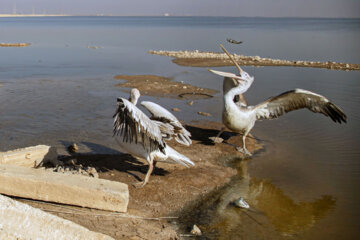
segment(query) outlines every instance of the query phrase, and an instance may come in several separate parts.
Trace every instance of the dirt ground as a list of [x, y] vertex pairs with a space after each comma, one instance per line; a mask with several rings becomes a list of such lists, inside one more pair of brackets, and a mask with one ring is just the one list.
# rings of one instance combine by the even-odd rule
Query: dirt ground
[[[227, 166], [228, 159], [243, 158], [242, 154], [236, 151], [232, 144], [241, 145], [241, 136], [230, 132], [225, 132], [222, 136], [225, 142], [214, 144], [209, 139], [217, 134], [222, 124], [214, 122], [202, 122], [197, 124], [187, 125], [186, 128], [192, 133], [193, 144], [189, 147], [185, 147], [173, 141], [168, 144], [190, 158], [195, 163], [195, 167], [187, 168], [182, 166], [164, 163], [158, 163], [147, 185], [143, 188], [135, 188], [130, 184], [143, 179], [148, 168], [147, 163], [143, 160], [134, 158], [128, 154], [112, 155], [72, 155], [80, 164], [97, 168], [100, 178], [126, 183], [129, 185], [130, 199], [127, 214], [115, 214], [98, 210], [59, 205], [23, 200], [31, 205], [72, 221], [84, 226], [91, 230], [103, 233], [118, 239], [178, 239], [183, 238], [174, 230], [179, 214], [189, 205], [204, 198], [214, 190], [221, 187], [230, 181], [237, 171]], [[255, 139], [248, 137], [247, 148], [252, 152], [260, 150], [261, 146]]]

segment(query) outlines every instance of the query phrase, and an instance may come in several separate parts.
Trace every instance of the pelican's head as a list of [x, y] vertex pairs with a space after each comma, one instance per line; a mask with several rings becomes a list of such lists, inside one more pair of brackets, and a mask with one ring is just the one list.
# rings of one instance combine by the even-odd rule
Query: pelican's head
[[140, 91], [136, 88], [132, 88], [134, 89], [131, 89], [129, 100], [129, 101], [135, 105], [136, 105], [138, 100], [140, 96]]
[[242, 70], [239, 75], [236, 76], [238, 77], [233, 80], [238, 82], [240, 81], [244, 81], [248, 82], [249, 81], [253, 81], [254, 79], [254, 77], [249, 75], [248, 73], [243, 70]]
[[[228, 51], [224, 48], [222, 44], [220, 44], [221, 49], [222, 49], [229, 58], [234, 64], [237, 69], [238, 69], [239, 73], [239, 75], [232, 74], [230, 73], [226, 73], [226, 75], [218, 74], [224, 72], [219, 72], [211, 70], [210, 71], [214, 73], [222, 76], [227, 77], [233, 78], [233, 80], [236, 85], [241, 84], [241, 81], [246, 82], [252, 82], [254, 79], [254, 77], [251, 77], [248, 73], [244, 71], [234, 59]], [[229, 76], [232, 75], [234, 76]]]

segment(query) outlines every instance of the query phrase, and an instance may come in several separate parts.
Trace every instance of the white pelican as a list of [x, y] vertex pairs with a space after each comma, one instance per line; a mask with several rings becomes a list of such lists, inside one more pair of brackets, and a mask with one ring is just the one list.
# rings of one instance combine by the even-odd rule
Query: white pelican
[[[190, 159], [176, 151], [165, 143], [165, 140], [173, 137], [182, 144], [189, 145], [191, 142], [189, 132], [182, 133], [176, 121], [176, 127], [173, 126], [171, 121], [163, 122], [156, 120], [152, 120], [145, 115], [142, 111], [135, 106], [140, 95], [139, 91], [136, 89], [132, 89], [131, 94], [130, 101], [123, 98], [118, 98], [117, 101], [118, 106], [114, 116], [114, 126], [113, 130], [115, 138], [121, 149], [132, 155], [143, 158], [149, 163], [149, 168], [143, 181], [134, 184], [135, 187], [143, 187], [148, 182], [154, 166], [157, 160], [158, 161], [181, 164], [187, 166], [195, 164]], [[153, 106], [158, 106], [153, 112], [157, 111], [163, 118], [158, 120], [168, 119], [177, 120], [171, 113], [167, 115], [165, 113], [169, 112], [153, 102]], [[147, 102], [143, 103], [147, 106], [152, 105]], [[184, 142], [181, 141], [185, 138]]]
[[[323, 96], [306, 90], [298, 89], [288, 91], [267, 100], [255, 106], [249, 106], [245, 103], [241, 102], [235, 102], [234, 100], [237, 95], [241, 95], [246, 92], [254, 81], [254, 77], [252, 77], [246, 72], [242, 70], [227, 51], [220, 45], [237, 67], [239, 71], [239, 75], [236, 74], [211, 70], [210, 71], [218, 75], [225, 77], [223, 86], [224, 94], [224, 104], [222, 114], [222, 121], [225, 126], [232, 131], [242, 133], [242, 148], [239, 147], [235, 148], [239, 151], [251, 156], [250, 152], [246, 149], [245, 140], [247, 135], [254, 126], [256, 120], [270, 119], [277, 118], [285, 113], [299, 109], [306, 108], [315, 113], [321, 113], [326, 116], [331, 118], [336, 123], [346, 122], [346, 115], [340, 108]], [[225, 88], [225, 81], [229, 82], [229, 78], [233, 80], [236, 85], [232, 87], [228, 82]], [[225, 129], [223, 126], [219, 133], [215, 139], [215, 142]]]

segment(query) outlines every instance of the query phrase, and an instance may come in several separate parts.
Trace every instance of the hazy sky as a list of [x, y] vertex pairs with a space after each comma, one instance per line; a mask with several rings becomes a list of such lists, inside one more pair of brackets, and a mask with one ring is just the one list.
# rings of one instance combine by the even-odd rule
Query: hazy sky
[[36, 13], [59, 14], [57, 13], [70, 14], [91, 15], [95, 14], [128, 15], [161, 15], [168, 13], [171, 15], [187, 15], [210, 16], [256, 16], [279, 17], [360, 17], [360, 0], [59, 0], [0, 0], [0, 13], [13, 13], [16, 1], [16, 12], [25, 14]]

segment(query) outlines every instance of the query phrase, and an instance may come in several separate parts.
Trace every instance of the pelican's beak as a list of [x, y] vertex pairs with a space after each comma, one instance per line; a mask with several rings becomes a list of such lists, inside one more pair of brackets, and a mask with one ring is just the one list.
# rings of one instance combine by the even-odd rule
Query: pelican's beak
[[240, 75], [243, 71], [236, 61], [234, 59], [230, 54], [223, 46], [221, 43], [220, 46], [221, 48], [229, 58], [234, 64], [235, 65], [239, 72]]
[[247, 81], [243, 79], [242, 80], [241, 76], [239, 76], [233, 73], [218, 71], [210, 69], [207, 70], [215, 74], [223, 77], [227, 77], [233, 79], [234, 83], [237, 84], [241, 82], [239, 81]]

